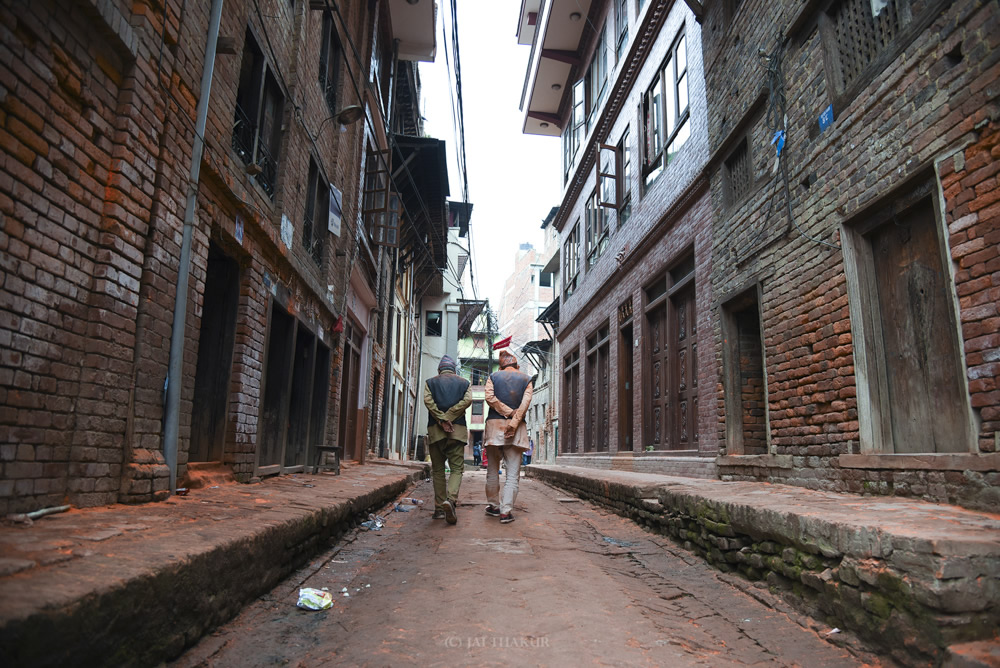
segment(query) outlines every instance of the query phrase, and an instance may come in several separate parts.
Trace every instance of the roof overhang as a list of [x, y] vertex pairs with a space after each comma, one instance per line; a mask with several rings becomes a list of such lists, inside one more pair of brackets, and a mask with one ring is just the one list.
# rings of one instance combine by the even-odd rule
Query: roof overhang
[[551, 325], [554, 333], [558, 333], [560, 301], [558, 297], [553, 302], [540, 313], [536, 319], [536, 321], [544, 325]]
[[398, 40], [398, 56], [401, 60], [433, 62], [436, 54], [436, 4], [434, 0], [389, 0], [390, 15], [393, 39]]
[[574, 67], [581, 65], [579, 51], [592, 4], [591, 0], [548, 0], [537, 18], [532, 46], [532, 56], [528, 64], [524, 94], [521, 107], [524, 112], [523, 133], [528, 134], [559, 136], [562, 132], [560, 110], [564, 98], [572, 83], [570, 77]]
[[[427, 294], [438, 294], [439, 284], [443, 271], [447, 268], [447, 206], [446, 199], [449, 194], [449, 185], [445, 142], [436, 138], [412, 137], [396, 134], [393, 141], [395, 150], [392, 162], [392, 182], [398, 185], [400, 197], [405, 207], [404, 214], [410, 217], [412, 225], [404, 224], [401, 236], [401, 244], [407, 258], [412, 257], [418, 260], [418, 279], [431, 281]], [[430, 258], [425, 250], [430, 250]]]

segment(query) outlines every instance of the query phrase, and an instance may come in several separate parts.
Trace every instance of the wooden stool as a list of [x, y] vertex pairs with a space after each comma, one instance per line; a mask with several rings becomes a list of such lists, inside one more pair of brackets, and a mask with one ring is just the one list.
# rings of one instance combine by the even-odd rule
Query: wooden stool
[[[315, 464], [313, 468], [313, 473], [318, 473], [322, 470], [327, 469], [333, 469], [338, 476], [341, 472], [340, 467], [340, 459], [339, 455], [340, 447], [335, 445], [314, 445], [316, 452]], [[323, 463], [325, 453], [332, 453], [334, 456], [334, 461], [332, 464], [328, 463]]]

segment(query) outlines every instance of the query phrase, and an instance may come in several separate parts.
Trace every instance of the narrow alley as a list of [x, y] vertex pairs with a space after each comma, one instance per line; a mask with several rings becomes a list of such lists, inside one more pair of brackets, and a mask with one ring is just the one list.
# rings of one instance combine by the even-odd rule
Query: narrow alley
[[[409, 512], [384, 512], [385, 525], [380, 531], [353, 531], [170, 665], [176, 668], [203, 666], [450, 665], [842, 666], [891, 665], [859, 649], [849, 633], [839, 632], [793, 611], [761, 586], [720, 573], [666, 539], [534, 479], [522, 479], [514, 523], [505, 526], [483, 514], [485, 473], [478, 471], [465, 474], [457, 526], [430, 519], [433, 507], [431, 482], [420, 482], [408, 495], [425, 501], [423, 506], [401, 505]], [[334, 594], [334, 607], [317, 612], [295, 608], [299, 587], [325, 588]]]

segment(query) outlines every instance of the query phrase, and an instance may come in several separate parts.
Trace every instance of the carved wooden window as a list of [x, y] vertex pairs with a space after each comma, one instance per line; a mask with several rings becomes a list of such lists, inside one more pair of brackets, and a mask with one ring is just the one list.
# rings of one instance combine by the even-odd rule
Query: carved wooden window
[[752, 180], [752, 167], [746, 138], [744, 138], [725, 162], [725, 199], [727, 206], [731, 206], [739, 202], [749, 193]]
[[947, 3], [943, 0], [834, 0], [817, 16], [821, 35], [827, 55], [826, 69], [835, 108], [843, 108], [880, 72], [893, 61], [912, 40], [926, 29]]

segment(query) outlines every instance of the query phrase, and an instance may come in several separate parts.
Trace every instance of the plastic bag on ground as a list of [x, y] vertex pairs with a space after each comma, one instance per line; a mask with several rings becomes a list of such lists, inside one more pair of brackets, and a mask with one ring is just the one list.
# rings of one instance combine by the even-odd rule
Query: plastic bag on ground
[[310, 610], [322, 610], [330, 608], [333, 602], [332, 596], [329, 592], [313, 588], [300, 588], [299, 595], [297, 603], [297, 607]]

